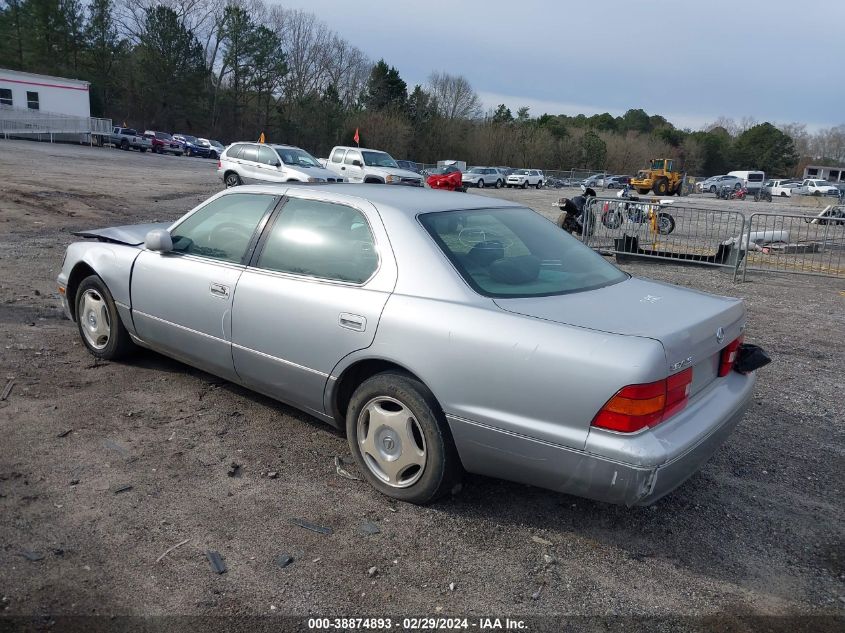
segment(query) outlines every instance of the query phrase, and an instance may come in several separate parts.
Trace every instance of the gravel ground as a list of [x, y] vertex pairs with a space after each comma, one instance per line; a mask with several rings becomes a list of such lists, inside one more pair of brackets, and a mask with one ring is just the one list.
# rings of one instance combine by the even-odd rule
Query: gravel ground
[[[460, 494], [426, 508], [392, 502], [363, 483], [337, 476], [334, 457], [349, 455], [343, 436], [297, 411], [156, 354], [143, 353], [126, 363], [95, 363], [59, 310], [54, 282], [73, 229], [174, 219], [221, 187], [212, 161], [21, 141], [0, 141], [0, 388], [13, 378], [11, 394], [0, 405], [0, 586], [3, 615], [43, 618], [65, 615], [138, 615], [389, 614], [709, 616], [713, 615], [840, 616], [845, 612], [845, 553], [843, 491], [845, 281], [819, 278], [757, 275], [737, 286], [721, 271], [664, 264], [625, 264], [629, 272], [707, 291], [744, 297], [750, 310], [747, 339], [765, 346], [775, 361], [761, 372], [753, 405], [737, 431], [700, 473], [653, 507], [626, 509], [483, 477], [468, 477]], [[520, 201], [553, 218], [559, 213], [552, 204], [564, 191], [486, 191], [482, 193]], [[229, 570], [220, 576], [211, 571], [205, 550], [219, 551]], [[298, 517], [334, 530], [326, 536], [290, 523]], [[295, 560], [283, 570], [275, 561], [284, 552]], [[368, 535], [361, 526], [375, 523], [381, 532]], [[233, 461], [241, 465], [235, 477], [227, 473]], [[744, 209], [754, 202], [721, 203]]]

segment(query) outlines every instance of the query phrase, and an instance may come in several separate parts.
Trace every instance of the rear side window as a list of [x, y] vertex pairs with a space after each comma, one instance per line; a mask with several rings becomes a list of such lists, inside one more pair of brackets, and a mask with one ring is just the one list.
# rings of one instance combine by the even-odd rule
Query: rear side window
[[242, 150], [238, 158], [241, 160], [256, 162], [258, 161], [258, 147], [251, 145], [244, 145]]
[[171, 231], [173, 251], [235, 263], [241, 263], [255, 231], [263, 216], [274, 207], [279, 197], [261, 194], [246, 194], [236, 193], [222, 196], [207, 204], [186, 219]]
[[378, 267], [378, 257], [375, 249], [373, 236], [366, 219], [361, 212], [351, 207], [319, 201], [291, 198], [285, 204], [270, 232], [257, 264], [259, 268], [329, 280], [342, 281], [361, 284], [368, 280]]
[[331, 162], [336, 163], [341, 163], [343, 158], [344, 152], [346, 150], [340, 149], [336, 149], [333, 153], [331, 158]]
[[553, 229], [547, 220], [527, 208], [501, 208], [421, 214], [419, 220], [468, 284], [481, 295], [504, 298], [529, 297], [556, 295], [594, 289], [623, 281], [627, 276], [566, 232]]

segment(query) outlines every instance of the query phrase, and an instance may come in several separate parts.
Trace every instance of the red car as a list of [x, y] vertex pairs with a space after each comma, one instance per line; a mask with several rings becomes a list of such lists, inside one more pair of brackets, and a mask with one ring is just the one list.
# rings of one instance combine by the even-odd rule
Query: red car
[[149, 138], [152, 143], [152, 152], [161, 154], [168, 153], [180, 156], [184, 153], [184, 147], [168, 133], [157, 131], [148, 130], [144, 132], [144, 137]]
[[429, 187], [433, 189], [441, 189], [453, 191], [464, 191], [462, 180], [462, 172], [456, 167], [450, 164], [449, 166], [441, 167], [429, 171], [426, 181]]

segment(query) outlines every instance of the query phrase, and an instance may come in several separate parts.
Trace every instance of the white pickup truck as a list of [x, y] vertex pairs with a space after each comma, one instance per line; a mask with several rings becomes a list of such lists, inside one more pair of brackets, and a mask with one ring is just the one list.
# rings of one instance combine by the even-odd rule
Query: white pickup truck
[[364, 148], [337, 146], [332, 151], [325, 163], [325, 167], [336, 174], [343, 177], [347, 182], [358, 183], [368, 183], [391, 184], [414, 186], [422, 186], [422, 176], [412, 171], [401, 169], [393, 158], [386, 152]]

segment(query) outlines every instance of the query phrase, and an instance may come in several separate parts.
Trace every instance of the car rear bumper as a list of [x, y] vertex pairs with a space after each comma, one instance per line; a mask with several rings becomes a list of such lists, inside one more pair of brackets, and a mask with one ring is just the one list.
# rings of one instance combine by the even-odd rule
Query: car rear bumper
[[[677, 421], [677, 425], [698, 424], [697, 433], [669, 427], [676, 425], [674, 419], [666, 422], [667, 428], [661, 436], [650, 432], [632, 436], [615, 433], [619, 457], [611, 457], [589, 450], [579, 450], [495, 428], [452, 416], [446, 415], [464, 467], [470, 472], [519, 482], [605, 502], [630, 506], [651, 504], [675, 489], [700, 469], [724, 442], [742, 418], [752, 394], [756, 376], [733, 374], [725, 386], [733, 395], [730, 404], [716, 408], [709, 420], [702, 420], [700, 411], [690, 418]], [[674, 441], [662, 463], [656, 452], [647, 448], [649, 443], [663, 449]], [[704, 401], [701, 408], [706, 410], [715, 408]], [[618, 443], [630, 442], [630, 446], [620, 449]], [[680, 436], [686, 438], [681, 443], [676, 438]]]

